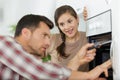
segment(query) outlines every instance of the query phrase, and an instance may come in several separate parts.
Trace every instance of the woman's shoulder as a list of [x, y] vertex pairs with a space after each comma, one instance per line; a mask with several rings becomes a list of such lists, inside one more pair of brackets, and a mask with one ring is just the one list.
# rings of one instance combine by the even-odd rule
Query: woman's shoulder
[[55, 34], [51, 34], [51, 38], [59, 38], [60, 36], [60, 34], [58, 33], [53, 33]]
[[53, 50], [51, 54], [50, 52], [51, 60], [52, 63], [60, 64], [59, 57], [59, 55], [56, 50]]
[[88, 38], [86, 36], [86, 32], [80, 31], [79, 31], [81, 38], [83, 39], [86, 38], [84, 39]]
[[80, 34], [86, 36], [86, 32], [80, 31], [79, 32]]
[[88, 42], [87, 39], [86, 32], [80, 31], [79, 30], [80, 34], [80, 38], [81, 38], [83, 43], [87, 43]]
[[56, 34], [51, 34], [51, 40], [59, 43], [60, 42], [62, 41], [61, 36], [59, 33], [54, 33]]
[[51, 40], [50, 38], [51, 45], [49, 47], [48, 52], [50, 52], [56, 49], [56, 47], [60, 45], [62, 41], [60, 36], [61, 35], [57, 33], [55, 34], [51, 34]]

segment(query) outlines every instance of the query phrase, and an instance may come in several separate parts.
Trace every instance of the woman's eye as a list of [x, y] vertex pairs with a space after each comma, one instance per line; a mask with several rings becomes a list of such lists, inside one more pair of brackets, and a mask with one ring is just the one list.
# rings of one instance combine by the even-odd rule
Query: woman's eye
[[68, 20], [68, 23], [71, 23], [72, 21], [73, 20]]
[[64, 23], [60, 23], [60, 26], [64, 26]]

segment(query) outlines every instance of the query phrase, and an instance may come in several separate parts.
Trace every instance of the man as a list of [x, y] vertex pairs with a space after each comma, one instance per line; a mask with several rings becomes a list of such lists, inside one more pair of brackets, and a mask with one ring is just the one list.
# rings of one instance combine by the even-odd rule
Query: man
[[[74, 79], [93, 79], [97, 78], [100, 74], [108, 68], [110, 64], [110, 61], [106, 62], [106, 63], [101, 65], [97, 67], [93, 70], [89, 72], [84, 72], [72, 71], [62, 66], [50, 63], [43, 63], [40, 57], [44, 57], [45, 52], [48, 47], [49, 47], [50, 43], [50, 29], [54, 28], [53, 27], [53, 23], [47, 18], [43, 16], [38, 15], [34, 15], [30, 14], [31, 15], [26, 15], [21, 18], [17, 25], [14, 38], [7, 36], [0, 36], [0, 80], [22, 80], [27, 79], [38, 80], [42, 79], [43, 80], [52, 80], [59, 79], [57, 80]], [[88, 47], [92, 47], [94, 45], [92, 44], [88, 44], [82, 48], [79, 52], [83, 54], [81, 55], [77, 54], [75, 58], [73, 60], [69, 67], [73, 66], [74, 68], [73, 64], [78, 65], [82, 64], [80, 62], [85, 60], [87, 56], [91, 54], [92, 58], [94, 57], [93, 53], [95, 53], [95, 49], [94, 49], [87, 51]], [[73, 63], [76, 61], [78, 63]], [[90, 59], [89, 57], [88, 59]], [[109, 65], [106, 65], [107, 64]]]

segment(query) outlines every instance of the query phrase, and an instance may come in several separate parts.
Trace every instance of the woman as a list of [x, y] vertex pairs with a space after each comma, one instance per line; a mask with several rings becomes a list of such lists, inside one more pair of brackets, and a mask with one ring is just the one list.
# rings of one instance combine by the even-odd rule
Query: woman
[[[52, 60], [51, 61], [55, 63], [60, 64], [64, 66], [69, 66], [67, 67], [73, 70], [85, 71], [83, 72], [85, 72], [89, 70], [89, 67], [88, 62], [89, 62], [94, 59], [95, 54], [89, 55], [87, 58], [86, 56], [87, 60], [83, 61], [84, 62], [79, 64], [81, 65], [76, 65], [78, 60], [79, 59], [75, 59], [75, 56], [76, 58], [79, 54], [81, 57], [81, 53], [80, 50], [84, 44], [85, 45], [87, 42], [87, 40], [85, 32], [78, 31], [79, 22], [79, 18], [78, 18], [77, 14], [72, 7], [67, 5], [64, 5], [56, 9], [54, 19], [55, 19], [55, 23], [58, 28], [60, 32], [60, 34], [52, 34], [51, 37], [51, 45], [48, 51], [48, 52], [51, 56], [53, 58], [51, 58]], [[95, 69], [91, 71], [93, 73], [97, 71], [99, 74], [99, 69], [96, 69], [95, 67]], [[86, 9], [84, 9], [84, 17], [87, 17]], [[109, 60], [108, 63], [109, 64], [111, 64]], [[105, 63], [101, 64], [104, 65], [105, 65]], [[72, 65], [72, 67], [68, 67], [70, 66]], [[87, 19], [85, 18], [84, 18], [85, 20]]]
[[[60, 34], [52, 34], [51, 39], [51, 45], [49, 50], [47, 51], [51, 54], [52, 58], [52, 62], [66, 66], [68, 63], [76, 54], [80, 49], [81, 47], [87, 43], [87, 40], [85, 32], [82, 32], [78, 31], [79, 21], [79, 19], [76, 12], [75, 11], [71, 6], [65, 5], [63, 6], [62, 6], [56, 9], [54, 19], [55, 19], [55, 23], [58, 28], [60, 32]], [[88, 71], [89, 69], [88, 63], [84, 63], [86, 64], [80, 66], [79, 70], [82, 71]], [[88, 17], [86, 15], [86, 11], [84, 8], [84, 17]]]

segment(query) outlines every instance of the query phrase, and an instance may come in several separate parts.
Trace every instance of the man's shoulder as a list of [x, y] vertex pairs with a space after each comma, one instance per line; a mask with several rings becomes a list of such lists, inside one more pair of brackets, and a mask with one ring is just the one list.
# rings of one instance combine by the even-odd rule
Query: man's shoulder
[[0, 39], [3, 39], [7, 36], [0, 35]]
[[0, 40], [13, 40], [13, 37], [9, 36], [0, 35]]

